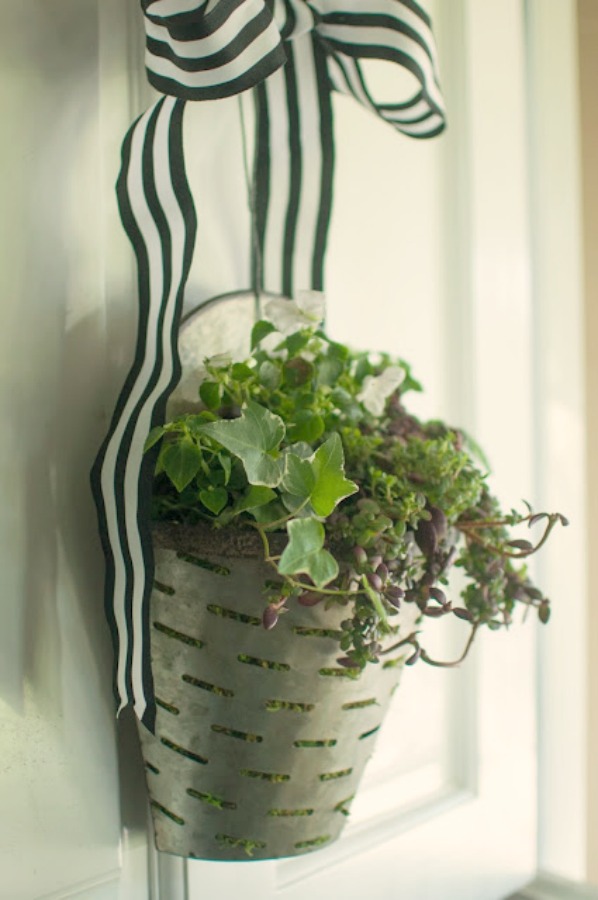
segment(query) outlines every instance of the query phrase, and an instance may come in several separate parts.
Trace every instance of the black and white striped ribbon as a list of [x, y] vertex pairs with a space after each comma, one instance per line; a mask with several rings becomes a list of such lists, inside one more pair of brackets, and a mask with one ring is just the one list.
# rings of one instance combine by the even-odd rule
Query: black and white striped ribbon
[[100, 532], [106, 558], [106, 609], [115, 642], [116, 656], [115, 687], [120, 709], [132, 702], [138, 717], [152, 728], [154, 716], [152, 678], [149, 663], [148, 603], [152, 585], [153, 559], [151, 536], [150, 505], [155, 454], [142, 454], [148, 430], [164, 421], [167, 400], [181, 374], [176, 347], [184, 290], [192, 259], [196, 228], [195, 209], [185, 174], [182, 137], [183, 102], [172, 97], [164, 97], [149, 110], [130, 128], [123, 145], [123, 159], [117, 190], [121, 218], [136, 255], [138, 268], [139, 322], [134, 363], [119, 398], [109, 432], [92, 470], [92, 484], [100, 521]]
[[[150, 83], [165, 95], [132, 126], [125, 140], [117, 193], [122, 220], [138, 260], [139, 322], [135, 360], [118, 401], [108, 435], [93, 466], [92, 481], [106, 561], [106, 606], [116, 648], [115, 689], [119, 710], [132, 703], [139, 719], [153, 731], [155, 719], [155, 702], [150, 665], [149, 601], [153, 580], [150, 507], [154, 454], [142, 454], [149, 429], [164, 421], [167, 399], [181, 375], [176, 336], [195, 242], [196, 214], [185, 171], [185, 160], [194, 150], [183, 146], [183, 114], [186, 101], [221, 99], [254, 88], [257, 128], [255, 176], [257, 248], [254, 258], [256, 287], [291, 297], [299, 290], [323, 288], [323, 269], [332, 198], [334, 156], [332, 90], [347, 93], [405, 134], [417, 138], [436, 136], [445, 126], [432, 31], [428, 17], [413, 0], [142, 0], [147, 36], [146, 64]], [[375, 102], [360, 64], [367, 59], [386, 60], [412, 73], [418, 87], [413, 95], [395, 104]]]

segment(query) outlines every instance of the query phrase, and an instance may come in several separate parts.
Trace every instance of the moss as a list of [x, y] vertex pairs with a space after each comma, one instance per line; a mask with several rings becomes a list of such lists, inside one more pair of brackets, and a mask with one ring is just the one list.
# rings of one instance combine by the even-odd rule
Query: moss
[[254, 849], [263, 849], [267, 846], [265, 842], [247, 838], [239, 838], [225, 834], [218, 834], [214, 837], [220, 844], [226, 847], [237, 848], [242, 848], [245, 852], [247, 856], [252, 857]]

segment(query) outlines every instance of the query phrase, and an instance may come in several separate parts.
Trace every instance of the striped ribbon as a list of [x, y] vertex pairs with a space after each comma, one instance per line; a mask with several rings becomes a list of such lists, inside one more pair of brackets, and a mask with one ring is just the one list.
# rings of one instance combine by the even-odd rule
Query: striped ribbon
[[[177, 337], [185, 287], [192, 261], [196, 229], [195, 207], [185, 172], [185, 159], [193, 150], [183, 146], [183, 115], [186, 102], [224, 98], [253, 89], [256, 109], [255, 204], [256, 249], [253, 255], [254, 287], [290, 297], [304, 288], [321, 289], [332, 196], [334, 158], [332, 91], [347, 93], [407, 136], [429, 138], [443, 131], [444, 116], [430, 19], [413, 0], [142, 0], [147, 37], [146, 62], [149, 82], [164, 96], [133, 124], [124, 141], [117, 195], [122, 220], [138, 261], [139, 321], [135, 359], [118, 401], [109, 430], [92, 470], [92, 483], [106, 563], [106, 608], [116, 649], [115, 691], [119, 710], [132, 703], [139, 719], [152, 731], [155, 723], [155, 702], [150, 664], [149, 603], [153, 580], [150, 505], [155, 453], [142, 454], [148, 430], [164, 421], [167, 400], [180, 376]], [[386, 60], [413, 74], [416, 92], [403, 103], [377, 103], [368, 87], [360, 62], [367, 59]]]

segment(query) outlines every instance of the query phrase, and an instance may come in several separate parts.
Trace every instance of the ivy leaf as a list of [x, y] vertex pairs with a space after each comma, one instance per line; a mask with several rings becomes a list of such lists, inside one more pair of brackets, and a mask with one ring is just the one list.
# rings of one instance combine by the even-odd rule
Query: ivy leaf
[[245, 363], [235, 363], [232, 367], [232, 375], [234, 379], [242, 383], [246, 381], [254, 375], [254, 371]]
[[289, 360], [297, 355], [308, 345], [311, 338], [311, 332], [304, 330], [300, 330], [291, 334], [282, 342], [281, 347], [285, 348], [288, 354]]
[[286, 524], [289, 537], [289, 541], [278, 563], [278, 569], [281, 574], [293, 575], [302, 573], [308, 575], [317, 587], [323, 587], [337, 577], [339, 571], [337, 562], [331, 554], [323, 548], [325, 537], [324, 526], [314, 518], [294, 519]]
[[[282, 482], [282, 488], [302, 505], [309, 501], [317, 515], [327, 517], [340, 501], [357, 490], [357, 486], [344, 477], [344, 458], [342, 444], [338, 435], [334, 434], [314, 453], [307, 460], [290, 452], [285, 455], [285, 470]], [[298, 505], [294, 499], [284, 504], [292, 510]]]
[[295, 417], [294, 423], [288, 427], [289, 438], [294, 441], [301, 442], [303, 441], [313, 443], [321, 437], [324, 431], [324, 422], [321, 416], [311, 410], [300, 410]]
[[158, 457], [157, 458], [154, 472], [154, 476], [156, 477], [164, 472], [163, 458], [164, 454], [168, 447], [168, 443], [163, 442], [159, 449]]
[[276, 498], [276, 494], [271, 488], [264, 486], [251, 485], [245, 496], [241, 497], [235, 505], [235, 512], [239, 512], [253, 510], [266, 505]]
[[167, 444], [161, 457], [161, 466], [179, 493], [185, 489], [197, 474], [201, 466], [202, 454], [196, 443], [189, 438], [184, 439]]
[[329, 357], [323, 359], [321, 363], [318, 366], [318, 385], [324, 385], [333, 386], [343, 371], [343, 364], [341, 360]]
[[146, 439], [144, 446], [144, 453], [148, 451], [152, 447], [163, 437], [167, 430], [164, 426], [156, 426], [151, 430]]
[[274, 487], [280, 483], [282, 475], [282, 461], [275, 456], [286, 432], [282, 419], [251, 399], [242, 411], [241, 416], [236, 419], [207, 423], [200, 428], [201, 432], [217, 441], [242, 461], [246, 472], [248, 481], [252, 484]]
[[316, 478], [312, 462], [289, 452], [285, 457], [285, 472], [283, 476], [282, 485], [287, 492], [302, 501], [310, 498], [316, 483]]
[[274, 325], [270, 322], [264, 320], [260, 320], [254, 324], [251, 334], [251, 350], [254, 350], [261, 341], [275, 330]]
[[310, 497], [312, 506], [317, 515], [327, 517], [341, 500], [358, 491], [358, 485], [344, 477], [344, 456], [342, 444], [339, 434], [334, 433], [316, 452], [313, 459], [313, 469], [316, 481]]
[[328, 341], [328, 353], [331, 358], [340, 360], [342, 363], [346, 362], [350, 355], [350, 352], [347, 346], [331, 340], [322, 332], [318, 333], [324, 340]]
[[278, 521], [287, 517], [287, 512], [282, 503], [277, 500], [262, 506], [253, 508], [250, 513], [258, 523], [266, 526]]
[[266, 360], [259, 366], [259, 380], [262, 385], [272, 391], [277, 389], [280, 385], [282, 380], [282, 374], [280, 368], [276, 364]]
[[202, 401], [208, 409], [212, 410], [216, 409], [221, 405], [222, 395], [222, 387], [218, 382], [210, 381], [203, 381], [199, 388], [199, 394]]
[[285, 450], [285, 454], [292, 454], [297, 456], [302, 459], [309, 459], [313, 454], [312, 447], [304, 441], [299, 441], [288, 446]]
[[197, 414], [191, 414], [185, 417], [185, 425], [189, 433], [194, 437], [199, 437], [201, 433], [201, 429], [204, 424], [208, 422], [218, 421], [217, 416], [212, 412], [207, 410], [203, 410]]
[[228, 493], [225, 488], [212, 488], [200, 491], [199, 497], [203, 505], [211, 512], [215, 515], [218, 515], [228, 503]]
[[223, 454], [219, 454], [218, 458], [223, 470], [224, 474], [224, 484], [226, 485], [229, 483], [232, 469], [232, 462], [229, 456]]
[[302, 498], [296, 495], [283, 491], [282, 491], [280, 495], [283, 504], [287, 511], [295, 517], [304, 517], [312, 515], [312, 511]]

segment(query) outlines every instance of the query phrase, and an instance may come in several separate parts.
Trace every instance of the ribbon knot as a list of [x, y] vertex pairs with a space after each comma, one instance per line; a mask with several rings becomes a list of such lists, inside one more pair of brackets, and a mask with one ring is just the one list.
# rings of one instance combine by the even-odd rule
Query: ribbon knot
[[293, 40], [300, 37], [309, 32], [315, 30], [321, 19], [321, 15], [311, 2], [307, 0], [274, 0], [274, 20], [279, 31], [282, 41]]

